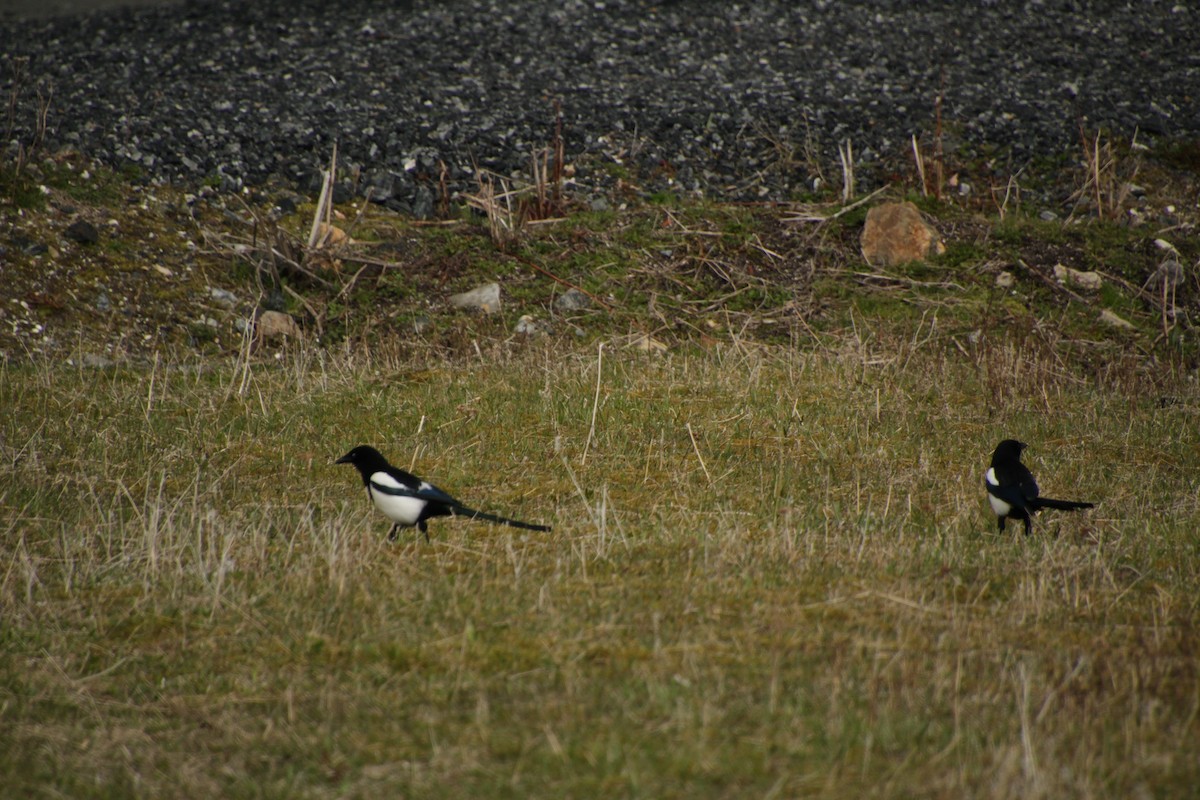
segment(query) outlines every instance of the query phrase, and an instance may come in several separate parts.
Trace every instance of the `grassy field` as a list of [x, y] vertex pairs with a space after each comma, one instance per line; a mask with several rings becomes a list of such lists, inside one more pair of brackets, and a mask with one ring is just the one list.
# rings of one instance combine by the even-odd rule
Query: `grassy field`
[[[1165, 388], [1133, 373], [1097, 380], [1004, 336], [971, 350], [933, 333], [894, 336], [861, 328], [837, 343], [682, 347], [668, 353], [497, 342], [453, 364], [433, 355], [294, 350], [278, 361], [88, 370], [45, 362], [0, 365], [0, 547], [0, 785], [13, 797], [1014, 797], [1191, 797], [1200, 781], [1200, 565], [1197, 422], [1200, 400], [1193, 380]], [[330, 462], [357, 443], [369, 443], [478, 508], [555, 526], [548, 535], [451, 520], [434, 521], [430, 545], [412, 533], [389, 545], [354, 470]], [[1031, 442], [1027, 459], [1048, 495], [1097, 501], [1094, 512], [1041, 515], [1033, 537], [996, 533], [981, 480], [992, 447], [1007, 435]]]

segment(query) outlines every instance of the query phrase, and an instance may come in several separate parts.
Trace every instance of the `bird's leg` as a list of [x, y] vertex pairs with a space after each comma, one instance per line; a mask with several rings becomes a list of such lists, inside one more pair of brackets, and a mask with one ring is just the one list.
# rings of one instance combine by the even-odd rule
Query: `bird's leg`
[[1024, 534], [1027, 536], [1031, 535], [1032, 531], [1032, 515], [1025, 517], [1024, 524]]
[[395, 541], [398, 535], [399, 527], [401, 526], [397, 523], [392, 526], [387, 537], [389, 542]]
[[1006, 520], [1006, 516], [997, 516], [998, 524], [998, 532], [1003, 533], [1005, 529]]
[[418, 528], [424, 535], [426, 542], [430, 542], [430, 538], [428, 532], [428, 528], [427, 523], [424, 519], [418, 522]]

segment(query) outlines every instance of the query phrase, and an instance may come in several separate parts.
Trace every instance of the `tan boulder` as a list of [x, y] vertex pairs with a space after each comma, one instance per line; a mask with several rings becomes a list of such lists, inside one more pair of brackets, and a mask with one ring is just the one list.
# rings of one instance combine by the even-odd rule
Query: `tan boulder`
[[300, 329], [294, 318], [285, 313], [267, 310], [258, 317], [256, 325], [256, 334], [259, 341], [271, 341], [288, 338], [299, 338], [301, 334]]
[[893, 266], [913, 261], [922, 260], [932, 254], [945, 251], [937, 231], [925, 221], [917, 207], [910, 202], [880, 204], [868, 212], [860, 241], [863, 257], [870, 264], [876, 266]]

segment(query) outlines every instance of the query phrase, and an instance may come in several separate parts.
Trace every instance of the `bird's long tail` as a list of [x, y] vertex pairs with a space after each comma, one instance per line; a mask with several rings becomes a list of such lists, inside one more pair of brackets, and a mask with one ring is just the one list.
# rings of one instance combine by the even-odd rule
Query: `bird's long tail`
[[1076, 510], [1094, 508], [1094, 503], [1061, 500], [1043, 497], [1037, 497], [1032, 503], [1036, 510], [1047, 508], [1062, 510]]
[[536, 531], [551, 531], [551, 526], [523, 522], [499, 516], [458, 505], [451, 508], [454, 515], [476, 520], [482, 520], [517, 528]]

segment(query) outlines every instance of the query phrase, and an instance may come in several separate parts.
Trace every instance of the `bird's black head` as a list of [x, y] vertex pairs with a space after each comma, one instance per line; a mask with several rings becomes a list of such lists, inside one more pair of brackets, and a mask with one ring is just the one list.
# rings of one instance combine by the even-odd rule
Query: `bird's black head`
[[1028, 445], [1015, 439], [1007, 439], [1000, 442], [995, 449], [993, 456], [993, 463], [998, 462], [1019, 462], [1021, 453]]
[[361, 445], [355, 447], [334, 462], [338, 464], [350, 464], [356, 467], [365, 480], [373, 473], [384, 469], [388, 463], [384, 456], [376, 449], [367, 445]]

